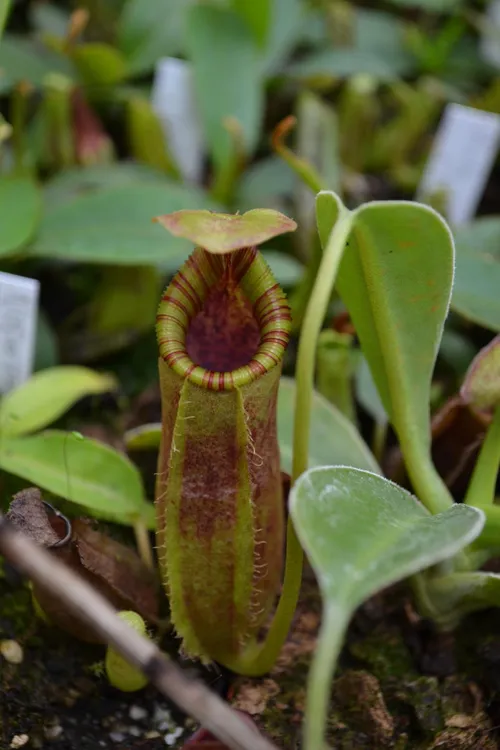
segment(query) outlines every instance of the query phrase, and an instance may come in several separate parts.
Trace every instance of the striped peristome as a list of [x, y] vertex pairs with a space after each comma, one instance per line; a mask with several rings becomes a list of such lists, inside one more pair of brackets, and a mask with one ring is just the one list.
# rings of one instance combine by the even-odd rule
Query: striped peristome
[[[230, 390], [247, 383], [266, 373], [270, 368], [280, 364], [288, 341], [291, 324], [290, 309], [283, 292], [275, 281], [267, 264], [256, 248], [246, 248], [227, 255], [216, 256], [198, 247], [176, 275], [164, 293], [157, 315], [157, 327], [160, 356], [179, 375], [202, 387], [214, 390]], [[227, 272], [230, 267], [232, 280], [239, 286], [253, 307], [253, 311], [260, 327], [261, 336], [258, 350], [247, 364], [233, 371], [225, 372], [210, 371], [193, 363], [186, 350], [186, 333], [190, 320], [202, 310], [206, 295], [215, 283]]]
[[277, 397], [282, 361], [289, 336], [292, 316], [286, 298], [258, 250], [252, 247], [217, 256], [197, 247], [164, 292], [158, 311], [157, 330], [162, 411], [162, 438], [159, 456], [156, 495], [158, 551], [162, 578], [169, 595], [172, 620], [188, 655], [230, 664], [255, 637], [269, 615], [281, 582], [284, 538], [284, 514], [276, 420]]

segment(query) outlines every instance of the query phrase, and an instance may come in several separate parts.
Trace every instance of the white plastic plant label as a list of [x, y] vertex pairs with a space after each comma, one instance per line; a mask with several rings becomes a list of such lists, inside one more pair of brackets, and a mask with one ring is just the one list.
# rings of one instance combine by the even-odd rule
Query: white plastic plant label
[[464, 224], [471, 220], [474, 216], [500, 145], [500, 117], [495, 114], [456, 104], [448, 104], [438, 130], [417, 194], [418, 200], [425, 200], [438, 193], [443, 192], [445, 196], [446, 217], [453, 226]]
[[6, 393], [27, 380], [32, 373], [35, 346], [39, 291], [39, 282], [36, 280], [0, 272], [0, 393]]
[[500, 0], [493, 0], [489, 4], [483, 17], [484, 27], [481, 34], [480, 47], [480, 51], [482, 56], [485, 61], [494, 67], [500, 69]]
[[204, 161], [204, 140], [196, 105], [191, 68], [188, 62], [174, 58], [163, 58], [157, 62], [152, 92], [152, 105], [162, 125], [169, 149], [174, 158], [185, 181], [196, 184], [201, 181]]

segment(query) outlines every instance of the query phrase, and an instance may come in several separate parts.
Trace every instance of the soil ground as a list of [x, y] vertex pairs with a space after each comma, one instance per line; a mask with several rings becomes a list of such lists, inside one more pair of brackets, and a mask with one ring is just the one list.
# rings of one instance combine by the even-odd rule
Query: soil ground
[[[500, 612], [492, 611], [466, 619], [453, 638], [442, 638], [414, 614], [405, 586], [396, 587], [369, 601], [356, 615], [351, 626], [333, 686], [328, 738], [333, 750], [384, 748], [426, 750], [493, 750], [500, 746]], [[20, 665], [0, 661], [0, 749], [17, 747], [63, 750], [156, 750], [181, 747], [196, 727], [151, 688], [130, 695], [111, 688], [102, 672], [103, 647], [85, 645], [45, 625], [33, 615], [29, 588], [4, 576], [0, 580], [0, 639], [13, 638], [22, 646], [25, 655]], [[299, 749], [308, 668], [320, 618], [320, 600], [312, 577], [307, 574], [293, 630], [273, 673], [262, 679], [231, 678], [216, 668], [203, 671], [191, 662], [183, 666], [207, 681], [218, 692], [229, 697], [233, 704], [251, 714], [259, 726], [284, 750]], [[173, 638], [162, 645], [173, 652], [177, 647]]]

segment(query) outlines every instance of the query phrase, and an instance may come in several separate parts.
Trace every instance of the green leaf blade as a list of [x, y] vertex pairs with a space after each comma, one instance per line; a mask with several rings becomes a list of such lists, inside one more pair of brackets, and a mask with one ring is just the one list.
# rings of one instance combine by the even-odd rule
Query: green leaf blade
[[193, 188], [187, 188], [165, 181], [152, 183], [148, 182], [118, 186], [76, 196], [70, 201], [50, 205], [45, 212], [37, 238], [30, 248], [30, 255], [39, 257], [54, 258], [85, 262], [124, 265], [160, 264], [173, 255], [177, 258], [192, 247], [189, 242], [169, 236], [151, 220], [155, 215], [187, 208], [203, 208], [219, 210], [220, 206], [210, 199], [203, 192]]
[[318, 467], [309, 470], [299, 478], [291, 492], [290, 507], [297, 533], [316, 573], [324, 596], [329, 602], [341, 602], [352, 611], [370, 596], [389, 585], [414, 574], [454, 555], [478, 536], [484, 524], [484, 514], [478, 509], [456, 504], [443, 513], [433, 516], [409, 493], [388, 480], [363, 470], [343, 467]]
[[[375, 459], [354, 426], [341, 412], [318, 393], [314, 391], [312, 405], [309, 462], [310, 466], [319, 466], [330, 464], [350, 465], [380, 473], [380, 469]], [[296, 396], [296, 385], [293, 379], [282, 376], [278, 398], [278, 433], [280, 448], [282, 469], [291, 474], [293, 450], [292, 442], [294, 411]]]
[[232, 157], [233, 147], [230, 134], [224, 127], [224, 120], [229, 117], [234, 118], [241, 125], [243, 146], [246, 153], [251, 154], [257, 145], [263, 112], [263, 94], [258, 52], [251, 31], [237, 14], [231, 11], [206, 5], [196, 5], [189, 11], [186, 33], [187, 48], [193, 67], [194, 83], [205, 133], [215, 162], [219, 168], [227, 164]]
[[0, 255], [8, 255], [22, 248], [31, 238], [35, 233], [41, 214], [42, 203], [40, 191], [34, 181], [23, 177], [2, 177], [0, 181]]
[[33, 436], [3, 439], [0, 449], [0, 462], [1, 468], [59, 496], [92, 510], [116, 516], [141, 516], [145, 505], [142, 484], [138, 470], [125, 456], [100, 442], [57, 430], [51, 430]]
[[74, 366], [59, 366], [39, 372], [32, 376], [28, 382], [18, 387], [6, 395], [0, 403], [0, 432], [3, 437], [16, 437], [42, 428], [54, 421], [84, 396], [109, 392], [117, 388], [117, 382], [114, 377], [98, 373], [84, 367]]

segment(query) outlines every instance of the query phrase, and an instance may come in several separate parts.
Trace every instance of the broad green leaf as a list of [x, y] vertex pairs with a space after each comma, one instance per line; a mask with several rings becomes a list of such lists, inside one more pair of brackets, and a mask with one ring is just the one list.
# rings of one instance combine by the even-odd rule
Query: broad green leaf
[[162, 263], [172, 254], [177, 255], [190, 247], [190, 243], [168, 236], [161, 228], [152, 222], [153, 217], [165, 211], [169, 212], [187, 208], [210, 208], [216, 211], [219, 207], [202, 192], [193, 188], [186, 188], [166, 181], [158, 184], [140, 183], [98, 191], [85, 195], [81, 195], [66, 203], [48, 207], [41, 224], [39, 233], [30, 251], [30, 255], [84, 262], [131, 265]]
[[[432, 209], [416, 203], [387, 201], [383, 203], [374, 202], [363, 205], [354, 212], [353, 227], [338, 273], [337, 288], [350, 313], [384, 406], [402, 442], [423, 453], [428, 451], [430, 439], [430, 420], [429, 409], [431, 380], [445, 318], [447, 314], [453, 277], [454, 251], [452, 237], [446, 224]], [[338, 197], [325, 192], [319, 194], [317, 201], [318, 229], [324, 247], [338, 211]]]
[[484, 514], [480, 510], [457, 503], [439, 515], [431, 515], [413, 495], [385, 478], [357, 468], [327, 466], [308, 469], [297, 481], [291, 491], [290, 510], [298, 536], [316, 573], [326, 605], [334, 602], [351, 613], [364, 601], [379, 590], [429, 567], [456, 554], [479, 535], [484, 523]]
[[[352, 423], [337, 409], [318, 393], [314, 393], [312, 406], [311, 421], [309, 466], [318, 466], [335, 464], [353, 466], [380, 473], [380, 470], [373, 456]], [[293, 379], [285, 377], [281, 379], [278, 400], [278, 432], [282, 467], [284, 471], [291, 473], [293, 449], [292, 443], [294, 411], [296, 395], [296, 385]]]
[[101, 394], [117, 389], [117, 383], [114, 377], [79, 366], [64, 365], [37, 372], [25, 383], [7, 394], [0, 402], [0, 441], [6, 437], [16, 437], [42, 428], [52, 423], [80, 399], [91, 394]]
[[383, 80], [390, 80], [410, 73], [414, 67], [414, 61], [411, 55], [406, 51], [404, 43], [404, 26], [398, 19], [389, 14], [368, 10], [358, 10], [354, 22], [352, 45], [332, 48], [331, 44], [321, 49], [314, 51], [299, 61], [288, 66], [286, 73], [292, 77], [305, 78], [320, 76], [327, 76], [343, 78], [362, 73], [367, 73], [376, 78]]
[[124, 57], [112, 46], [99, 42], [91, 42], [74, 46], [71, 56], [85, 84], [91, 86], [109, 86], [119, 84], [127, 76], [127, 63]]
[[292, 52], [297, 43], [301, 41], [306, 24], [307, 10], [302, 0], [273, 0], [271, 10], [271, 18], [265, 53], [261, 61], [262, 72], [267, 77], [280, 73], [281, 69], [287, 58]]
[[467, 226], [456, 229], [454, 233], [456, 244], [456, 270], [452, 301], [452, 309], [468, 319], [493, 331], [500, 331], [500, 296], [498, 292], [500, 288], [500, 219], [493, 217], [484, 217], [476, 220]]
[[22, 81], [26, 81], [36, 87], [41, 87], [46, 75], [50, 73], [59, 73], [71, 78], [75, 78], [75, 72], [71, 63], [66, 58], [51, 51], [40, 42], [26, 37], [8, 34], [2, 38], [0, 46], [0, 93], [9, 91], [16, 84]]
[[478, 509], [456, 504], [438, 515], [432, 515], [409, 493], [380, 476], [353, 468], [327, 466], [308, 470], [297, 481], [290, 492], [290, 513], [299, 539], [316, 574], [323, 598], [323, 617], [320, 635], [309, 675], [304, 747], [311, 750], [322, 747], [331, 690], [330, 683], [350, 618], [360, 604], [379, 590], [453, 556], [479, 535], [484, 523], [484, 514]]
[[141, 515], [146, 504], [139, 471], [126, 457], [103, 443], [65, 432], [53, 430], [26, 437], [11, 438], [0, 441], [0, 468], [88, 509], [118, 516]]
[[273, 0], [232, 0], [233, 8], [239, 13], [253, 33], [257, 43], [261, 46], [265, 44], [268, 34], [271, 18]]
[[132, 162], [116, 162], [112, 164], [70, 168], [63, 171], [46, 183], [44, 187], [44, 201], [46, 210], [68, 202], [81, 195], [99, 190], [133, 185], [138, 183], [142, 185], [148, 183], [171, 186], [172, 182], [166, 178], [164, 173], [145, 165]]
[[166, 215], [156, 217], [156, 221], [175, 236], [188, 239], [194, 244], [202, 247], [215, 254], [224, 254], [240, 248], [259, 245], [277, 236], [295, 230], [297, 226], [295, 222], [284, 215], [271, 209], [254, 209], [242, 215], [237, 214], [217, 213], [206, 210], [182, 210]]
[[263, 89], [261, 77], [258, 49], [251, 32], [239, 16], [230, 10], [199, 4], [189, 10], [186, 34], [187, 49], [193, 66], [194, 82], [201, 119], [215, 164], [220, 168], [226, 165], [232, 157], [234, 147], [229, 133], [224, 126], [224, 121], [229, 117], [236, 119], [242, 130], [242, 144], [247, 154], [251, 155], [256, 147], [260, 132], [263, 109]]
[[22, 177], [1, 177], [0, 182], [0, 255], [7, 255], [23, 247], [31, 238], [34, 234], [41, 216], [42, 203], [40, 190], [34, 182], [28, 178]]
[[184, 42], [186, 15], [194, 0], [168, 0], [168, 7], [164, 0], [126, 0], [118, 25], [118, 47], [127, 59], [129, 69], [134, 75], [143, 74], [149, 72], [160, 58], [179, 54], [184, 51]]
[[[315, 391], [313, 398], [311, 421], [311, 433], [309, 462], [311, 466], [321, 466], [327, 462], [355, 466], [379, 473], [380, 469], [370, 451], [351, 422], [324, 398]], [[281, 377], [278, 401], [278, 433], [282, 470], [291, 472], [293, 450], [292, 443], [294, 409], [296, 394], [295, 380], [287, 377]], [[161, 423], [143, 425], [128, 431], [125, 437], [128, 450], [144, 450], [160, 446]]]

